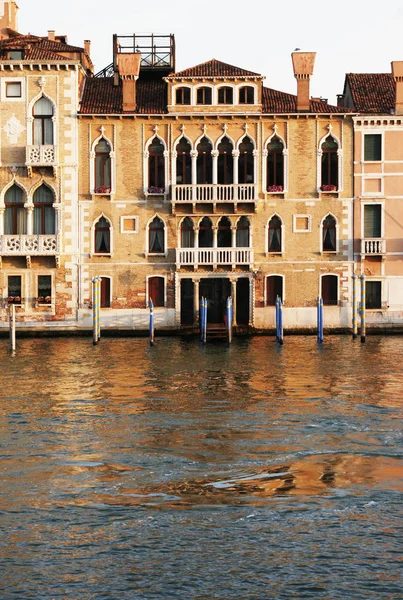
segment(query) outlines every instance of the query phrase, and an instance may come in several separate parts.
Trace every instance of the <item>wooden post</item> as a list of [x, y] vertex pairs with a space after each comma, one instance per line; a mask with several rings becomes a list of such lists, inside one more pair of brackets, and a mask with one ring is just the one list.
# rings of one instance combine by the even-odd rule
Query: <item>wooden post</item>
[[361, 343], [365, 343], [366, 339], [366, 313], [365, 302], [366, 304], [365, 295], [365, 276], [363, 273], [360, 277], [361, 281]]
[[9, 308], [10, 333], [10, 349], [13, 354], [16, 350], [16, 330], [15, 309], [15, 305], [11, 304]]
[[357, 316], [357, 276], [353, 273], [352, 280], [353, 291], [352, 310], [352, 334], [353, 340], [357, 338], [358, 329]]

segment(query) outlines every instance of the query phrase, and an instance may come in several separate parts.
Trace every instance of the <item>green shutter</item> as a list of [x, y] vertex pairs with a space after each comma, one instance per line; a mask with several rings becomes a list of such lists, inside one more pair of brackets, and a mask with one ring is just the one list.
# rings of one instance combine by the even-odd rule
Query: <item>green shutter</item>
[[378, 161], [382, 160], [382, 152], [381, 148], [382, 142], [382, 138], [381, 134], [365, 134], [364, 137], [364, 161]]
[[381, 238], [381, 214], [382, 206], [379, 204], [372, 205], [364, 205], [364, 238]]

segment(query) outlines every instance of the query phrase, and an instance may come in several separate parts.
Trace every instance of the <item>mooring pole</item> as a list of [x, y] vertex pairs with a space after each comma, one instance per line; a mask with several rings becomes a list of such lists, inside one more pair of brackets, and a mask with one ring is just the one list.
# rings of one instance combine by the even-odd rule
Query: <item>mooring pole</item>
[[203, 312], [203, 343], [205, 344], [207, 340], [207, 300], [205, 297], [203, 300], [203, 307], [204, 305]]
[[318, 297], [317, 304], [317, 314], [318, 336], [318, 342], [323, 342], [324, 337], [323, 314], [323, 299], [320, 297]]
[[276, 336], [277, 342], [279, 339], [279, 298], [277, 295], [275, 303], [275, 310], [276, 328]]
[[278, 340], [281, 346], [283, 343], [283, 304], [280, 298], [279, 299], [279, 338]]
[[149, 302], [150, 314], [149, 328], [150, 332], [150, 346], [154, 345], [154, 308], [152, 299], [151, 298]]
[[9, 308], [10, 333], [10, 349], [12, 353], [16, 351], [16, 330], [15, 309], [15, 305], [11, 304]]
[[352, 276], [353, 297], [352, 302], [352, 334], [353, 340], [357, 338], [358, 331], [357, 312], [357, 277], [354, 273]]
[[363, 273], [360, 277], [361, 283], [361, 343], [365, 343], [366, 339], [366, 313], [365, 302], [366, 304], [365, 295], [365, 276]]
[[96, 345], [98, 342], [98, 324], [97, 320], [98, 316], [97, 309], [97, 276], [92, 279], [92, 299], [93, 333], [93, 345]]
[[232, 297], [228, 297], [227, 302], [227, 320], [228, 338], [228, 342], [231, 343], [232, 341], [232, 332], [233, 312]]
[[101, 296], [101, 277], [97, 277], [96, 280], [96, 286], [97, 308], [97, 337], [98, 341], [100, 340], [101, 336], [101, 323], [100, 318]]

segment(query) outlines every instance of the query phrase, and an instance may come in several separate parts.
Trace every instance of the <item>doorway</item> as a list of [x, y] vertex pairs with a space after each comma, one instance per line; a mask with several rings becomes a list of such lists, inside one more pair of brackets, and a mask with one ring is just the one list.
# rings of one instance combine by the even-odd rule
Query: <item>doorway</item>
[[250, 282], [249, 278], [243, 277], [237, 279], [236, 286], [236, 321], [238, 325], [249, 325], [250, 305]]
[[200, 301], [201, 297], [206, 297], [208, 306], [207, 319], [208, 323], [223, 324], [225, 320], [226, 303], [227, 299], [231, 294], [231, 284], [229, 279], [225, 278], [212, 278], [210, 279], [201, 279], [199, 289]]

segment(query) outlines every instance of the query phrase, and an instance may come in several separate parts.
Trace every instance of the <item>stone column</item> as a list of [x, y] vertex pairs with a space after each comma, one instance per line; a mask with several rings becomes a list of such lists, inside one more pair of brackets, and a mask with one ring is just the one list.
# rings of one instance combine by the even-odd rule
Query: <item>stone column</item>
[[4, 235], [4, 218], [5, 206], [0, 206], [0, 234], [1, 236]]
[[32, 204], [25, 204], [24, 207], [27, 211], [27, 227], [26, 231], [27, 235], [32, 235], [33, 233], [33, 212], [34, 208]]
[[193, 186], [197, 184], [197, 161], [198, 153], [195, 149], [190, 152], [191, 160], [191, 182]]
[[239, 182], [239, 161], [240, 151], [238, 150], [234, 150], [232, 151], [233, 161], [233, 182], [236, 186]]

